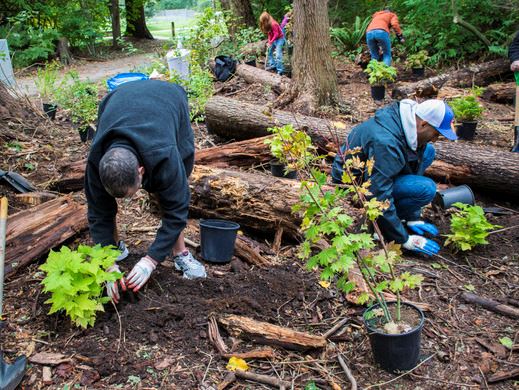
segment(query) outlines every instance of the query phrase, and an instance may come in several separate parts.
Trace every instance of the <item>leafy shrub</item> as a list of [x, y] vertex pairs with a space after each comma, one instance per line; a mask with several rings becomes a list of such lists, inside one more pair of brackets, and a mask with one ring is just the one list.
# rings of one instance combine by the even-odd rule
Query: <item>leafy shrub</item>
[[391, 82], [394, 82], [396, 78], [397, 72], [396, 68], [389, 66], [382, 62], [375, 60], [371, 60], [368, 65], [364, 72], [368, 74], [369, 78], [368, 80], [371, 85], [377, 86], [381, 85], [385, 85]]
[[264, 54], [260, 51], [255, 53], [251, 53], [245, 56], [242, 53], [242, 48], [249, 43], [258, 41], [263, 39], [264, 35], [259, 28], [247, 27], [239, 27], [232, 38], [225, 41], [222, 45], [218, 52], [219, 55], [226, 55], [231, 56], [239, 60], [245, 60], [245, 61], [257, 58]]
[[312, 151], [314, 150], [310, 136], [303, 131], [299, 130], [295, 130], [291, 123], [283, 126], [278, 126], [268, 129], [268, 131], [274, 134], [272, 138], [265, 140], [265, 144], [270, 145], [271, 154], [280, 162], [287, 165], [287, 169], [290, 170], [302, 169], [309, 165], [314, 158]]
[[469, 95], [453, 99], [450, 103], [450, 105], [452, 108], [456, 119], [462, 121], [472, 121], [477, 119], [482, 116], [484, 109], [482, 105], [478, 101], [474, 94], [469, 94]]
[[409, 55], [406, 61], [406, 69], [421, 68], [423, 68], [426, 64], [427, 60], [429, 59], [428, 52], [425, 50], [420, 50], [420, 51], [414, 54]]
[[457, 250], [465, 251], [470, 250], [475, 246], [488, 244], [486, 238], [491, 230], [502, 227], [489, 223], [485, 216], [484, 211], [480, 206], [463, 204], [458, 202], [453, 205], [458, 208], [452, 216], [450, 222], [451, 234], [446, 235], [447, 239], [445, 245], [451, 245]]
[[120, 252], [111, 246], [105, 247], [98, 245], [92, 247], [80, 245], [76, 251], [72, 251], [68, 247], [64, 246], [57, 252], [51, 250], [46, 262], [39, 268], [47, 274], [42, 283], [44, 292], [48, 292], [52, 295], [45, 303], [52, 304], [49, 314], [64, 310], [75, 325], [85, 328], [89, 325], [94, 326], [97, 311], [104, 311], [103, 304], [108, 302], [111, 298], [102, 295], [105, 282], [119, 280], [121, 273], [106, 271], [115, 261]]
[[58, 77], [60, 65], [56, 62], [51, 62], [42, 68], [38, 68], [35, 83], [38, 90], [41, 98], [47, 103], [51, 102], [55, 99], [56, 91], [56, 82]]
[[370, 23], [371, 17], [367, 17], [361, 21], [360, 17], [356, 15], [355, 21], [351, 27], [339, 27], [330, 29], [330, 33], [333, 42], [340, 52], [345, 53], [351, 52], [358, 48], [364, 38], [367, 27]]

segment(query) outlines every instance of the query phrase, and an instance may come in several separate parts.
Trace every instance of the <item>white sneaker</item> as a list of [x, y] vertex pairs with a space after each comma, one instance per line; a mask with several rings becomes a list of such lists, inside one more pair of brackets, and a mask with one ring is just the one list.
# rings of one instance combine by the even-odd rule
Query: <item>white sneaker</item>
[[125, 241], [120, 240], [118, 243], [118, 245], [117, 249], [122, 252], [121, 253], [116, 259], [115, 261], [117, 262], [121, 261], [125, 259], [129, 256], [129, 252], [124, 242]]
[[190, 279], [203, 278], [207, 276], [204, 265], [194, 258], [190, 252], [188, 250], [174, 257], [174, 261], [176, 270], [182, 271], [184, 278]]

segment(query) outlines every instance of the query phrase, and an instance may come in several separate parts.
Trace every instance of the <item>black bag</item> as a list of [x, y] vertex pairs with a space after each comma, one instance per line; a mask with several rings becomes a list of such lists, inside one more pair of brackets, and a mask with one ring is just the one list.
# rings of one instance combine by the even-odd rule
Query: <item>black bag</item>
[[232, 58], [228, 56], [216, 56], [215, 59], [215, 64], [214, 73], [216, 77], [219, 81], [225, 81], [229, 79], [234, 73], [236, 69], [237, 61]]

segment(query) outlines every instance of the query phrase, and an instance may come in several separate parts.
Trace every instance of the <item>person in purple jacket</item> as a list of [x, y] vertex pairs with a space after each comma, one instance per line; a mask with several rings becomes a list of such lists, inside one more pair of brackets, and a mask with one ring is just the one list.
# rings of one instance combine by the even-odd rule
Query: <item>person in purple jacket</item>
[[269, 13], [265, 11], [260, 15], [259, 22], [260, 28], [262, 32], [268, 35], [268, 57], [267, 70], [275, 69], [277, 73], [281, 75], [284, 73], [283, 58], [283, 46], [285, 43], [285, 37], [280, 25]]

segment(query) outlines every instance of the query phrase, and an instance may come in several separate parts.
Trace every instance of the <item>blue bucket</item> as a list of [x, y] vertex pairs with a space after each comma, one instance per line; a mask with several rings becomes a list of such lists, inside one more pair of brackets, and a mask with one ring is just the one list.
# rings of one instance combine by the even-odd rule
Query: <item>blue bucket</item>
[[133, 81], [144, 80], [148, 80], [149, 78], [148, 76], [142, 73], [120, 73], [106, 81], [108, 90], [109, 93], [122, 84]]

